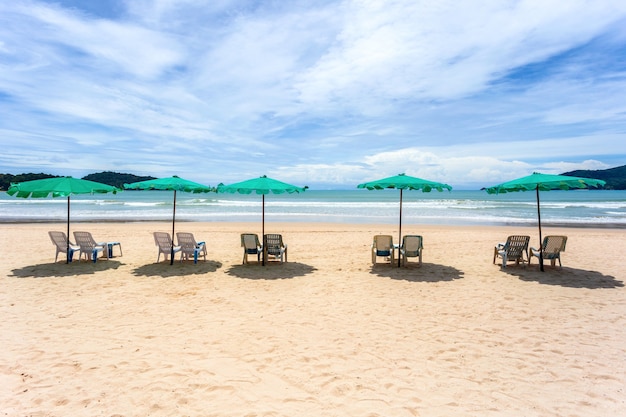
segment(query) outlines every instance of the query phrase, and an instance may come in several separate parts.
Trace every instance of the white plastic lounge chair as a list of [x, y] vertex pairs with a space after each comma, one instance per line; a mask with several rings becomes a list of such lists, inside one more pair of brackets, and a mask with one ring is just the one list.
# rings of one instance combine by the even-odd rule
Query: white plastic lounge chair
[[531, 256], [529, 259], [529, 263], [533, 256], [539, 258], [541, 253], [544, 260], [551, 260], [551, 266], [555, 268], [556, 260], [558, 260], [560, 269], [562, 266], [560, 256], [561, 252], [564, 252], [565, 250], [567, 240], [567, 236], [557, 235], [553, 235], [544, 237], [543, 243], [540, 249], [530, 248]]
[[106, 242], [96, 242], [93, 238], [90, 232], [77, 231], [73, 232], [75, 239], [76, 243], [79, 247], [79, 260], [82, 259], [83, 254], [87, 260], [91, 260], [95, 263], [97, 260], [98, 252], [103, 252], [103, 257], [109, 258], [109, 251], [105, 250]]
[[394, 252], [393, 239], [391, 235], [375, 235], [373, 239], [372, 248], [371, 246], [372, 254], [372, 263], [375, 264], [377, 263], [377, 257], [383, 257], [388, 258], [392, 266], [394, 262]]
[[[54, 231], [49, 231], [48, 233], [50, 237], [56, 248], [55, 259], [55, 264], [57, 261], [59, 253], [68, 253], [68, 240], [66, 235], [64, 232]], [[73, 253], [81, 248], [70, 241], [69, 244], [69, 254], [66, 259], [71, 263], [73, 258]]]
[[287, 262], [287, 245], [283, 244], [282, 234], [266, 234], [264, 237], [264, 254], [265, 260], [269, 260], [269, 255], [276, 259], [280, 260], [280, 263]]
[[177, 243], [181, 248], [181, 263], [184, 259], [189, 260], [190, 256], [193, 256], [194, 263], [197, 263], [198, 258], [201, 254], [206, 262], [207, 249], [206, 248], [205, 242], [196, 242], [193, 234], [185, 232], [176, 232], [177, 239]]
[[[172, 245], [173, 243], [170, 234], [166, 232], [153, 232], [155, 243], [158, 247], [158, 251], [157, 264], [159, 261], [162, 253], [166, 262], [169, 258], [170, 254], [172, 251]], [[173, 246], [173, 257], [175, 258], [176, 253], [181, 251], [181, 246]]]
[[514, 262], [518, 266], [520, 262], [525, 263], [524, 254], [527, 261], [529, 258], [528, 248], [530, 236], [516, 235], [512, 235], [507, 238], [507, 242], [503, 244], [501, 243], [497, 244], [494, 248], [493, 263], [495, 264], [498, 257], [502, 259], [502, 269], [506, 268], [507, 262]]
[[419, 259], [418, 264], [420, 267], [422, 264], [423, 240], [422, 236], [418, 235], [405, 235], [402, 241], [402, 245], [400, 246], [399, 255], [401, 258], [403, 266], [406, 266], [409, 257], [416, 257]]
[[259, 241], [258, 234], [245, 233], [241, 235], [241, 245], [243, 248], [243, 264], [248, 263], [248, 255], [257, 255], [257, 262], [260, 262], [260, 257], [262, 253], [263, 248]]

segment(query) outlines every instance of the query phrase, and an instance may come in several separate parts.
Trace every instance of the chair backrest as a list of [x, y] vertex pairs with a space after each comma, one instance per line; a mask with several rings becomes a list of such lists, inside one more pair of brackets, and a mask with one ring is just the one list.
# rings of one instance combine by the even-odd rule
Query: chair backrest
[[155, 245], [159, 246], [160, 249], [171, 249], [172, 245], [172, 240], [168, 232], [154, 232], [153, 235], [154, 235]]
[[420, 251], [423, 247], [423, 240], [422, 236], [418, 235], [404, 235], [402, 243], [402, 247], [406, 256], [418, 256]]
[[553, 235], [551, 236], [546, 236], [543, 243], [542, 248], [544, 254], [557, 254], [565, 250], [567, 240], [567, 236]]
[[530, 239], [530, 236], [520, 235], [512, 235], [507, 238], [507, 241], [505, 245], [505, 249], [509, 258], [514, 259], [520, 256], [527, 251]]
[[58, 248], [64, 252], [66, 251], [68, 243], [67, 238], [64, 232], [54, 231], [49, 231], [48, 233], [52, 241]]
[[178, 245], [182, 247], [184, 251], [187, 250], [193, 250], [197, 247], [197, 243], [192, 233], [184, 232], [178, 232], [176, 233]]
[[259, 239], [257, 234], [256, 234], [244, 233], [246, 234], [241, 234], [241, 246], [245, 248], [246, 251], [252, 251], [256, 252], [261, 245], [260, 244]]
[[92, 249], [98, 246], [96, 241], [93, 238], [90, 232], [75, 231], [73, 232], [77, 245], [81, 247], [81, 249]]
[[375, 249], [378, 256], [389, 256], [389, 255], [393, 249], [393, 239], [391, 235], [375, 235], [373, 239], [373, 245]]
[[272, 255], [276, 254], [280, 254], [281, 251], [284, 246], [281, 234], [265, 234], [265, 243], [267, 248], [267, 252]]

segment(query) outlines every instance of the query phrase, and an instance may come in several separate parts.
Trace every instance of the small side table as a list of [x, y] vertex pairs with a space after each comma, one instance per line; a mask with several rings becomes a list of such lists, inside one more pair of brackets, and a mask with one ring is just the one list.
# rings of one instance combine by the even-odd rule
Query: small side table
[[107, 242], [106, 244], [108, 252], [108, 258], [114, 257], [113, 256], [113, 249], [116, 245], [119, 249], [119, 256], [123, 256], [121, 245], [121, 243], [119, 242]]

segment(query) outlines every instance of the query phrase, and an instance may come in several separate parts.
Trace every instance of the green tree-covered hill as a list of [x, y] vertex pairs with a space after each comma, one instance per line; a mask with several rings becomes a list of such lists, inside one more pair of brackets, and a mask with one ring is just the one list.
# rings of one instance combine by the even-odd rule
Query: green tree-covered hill
[[147, 176], [137, 176], [132, 174], [111, 172], [112, 171], [105, 171], [103, 172], [90, 174], [82, 178], [88, 180], [98, 182], [120, 188], [123, 188], [123, 184], [149, 180], [155, 179], [155, 177]]
[[604, 170], [577, 170], [565, 173], [562, 175], [568, 175], [589, 178], [598, 179], [606, 181], [605, 189], [623, 190], [626, 189], [626, 165]]
[[50, 178], [57, 177], [53, 175], [41, 173], [24, 173], [16, 175], [10, 174], [0, 174], [0, 190], [5, 191], [7, 190], [11, 183], [16, 183], [40, 179]]
[[[117, 187], [122, 189], [124, 183], [129, 183], [154, 179], [156, 177], [146, 176], [137, 176], [132, 174], [122, 173], [117, 173], [109, 171], [104, 171], [106, 172], [95, 173], [87, 175], [83, 179], [94, 181]], [[6, 191], [11, 183], [16, 183], [33, 180], [57, 177], [59, 176], [41, 173], [25, 173], [16, 175], [10, 174], [0, 174], [0, 190]]]

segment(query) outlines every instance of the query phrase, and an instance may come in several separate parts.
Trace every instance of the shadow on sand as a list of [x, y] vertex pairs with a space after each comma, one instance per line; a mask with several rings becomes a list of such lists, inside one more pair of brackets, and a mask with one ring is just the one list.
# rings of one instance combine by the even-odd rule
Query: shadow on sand
[[286, 262], [282, 264], [278, 263], [270, 262], [263, 266], [260, 264], [251, 263], [246, 265], [233, 265], [225, 272], [229, 275], [244, 279], [263, 280], [289, 279], [304, 276], [313, 273], [317, 269], [306, 264], [295, 262]]
[[95, 263], [86, 261], [77, 261], [67, 264], [63, 262], [41, 264], [26, 266], [22, 268], [12, 270], [13, 277], [25, 278], [30, 277], [35, 278], [58, 277], [63, 277], [94, 274], [100, 271], [114, 270], [122, 266], [121, 262], [114, 260], [100, 260]]
[[188, 262], [182, 262], [177, 261], [170, 265], [169, 261], [160, 262], [158, 263], [148, 264], [135, 268], [132, 272], [134, 276], [155, 277], [167, 278], [181, 276], [200, 275], [215, 272], [222, 267], [222, 263], [220, 262], [208, 260], [204, 261], [200, 260], [196, 265], [192, 261]]
[[453, 267], [437, 264], [427, 263], [423, 263], [421, 267], [414, 263], [409, 263], [404, 267], [392, 266], [388, 264], [377, 264], [372, 266], [371, 273], [379, 276], [397, 280], [403, 280], [413, 282], [440, 282], [451, 281], [463, 278], [463, 272]]
[[529, 282], [536, 282], [547, 285], [556, 285], [573, 288], [602, 289], [607, 289], [624, 287], [624, 283], [616, 279], [615, 277], [602, 274], [596, 271], [585, 270], [565, 267], [561, 269], [547, 265], [544, 266], [544, 272], [541, 272], [538, 265], [532, 265], [528, 267], [513, 267], [509, 266], [501, 271], [510, 275], [518, 277], [521, 280]]

